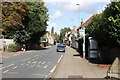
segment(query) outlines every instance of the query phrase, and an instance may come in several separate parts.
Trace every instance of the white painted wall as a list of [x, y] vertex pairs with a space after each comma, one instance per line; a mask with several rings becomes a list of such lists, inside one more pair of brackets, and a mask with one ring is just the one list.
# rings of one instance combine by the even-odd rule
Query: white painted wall
[[0, 39], [0, 50], [3, 49], [3, 44], [4, 40], [2, 39]]
[[48, 38], [48, 43], [50, 44], [54, 44], [54, 38], [50, 35]]

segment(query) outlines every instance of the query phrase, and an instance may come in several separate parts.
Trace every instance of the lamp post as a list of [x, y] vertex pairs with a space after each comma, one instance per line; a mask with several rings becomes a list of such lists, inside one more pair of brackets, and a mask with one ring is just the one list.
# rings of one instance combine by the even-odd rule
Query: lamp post
[[[78, 30], [78, 35], [79, 33], [80, 32], [80, 36], [82, 33], [83, 41], [83, 58], [85, 58], [85, 27], [81, 28], [81, 29], [79, 27]], [[78, 25], [82, 25], [83, 21], [83, 19], [81, 19], [81, 24], [79, 24], [80, 22], [80, 12], [78, 16], [79, 16], [78, 19], [79, 17], [78, 21]], [[75, 4], [79, 6], [79, 13], [80, 11], [80, 4]], [[79, 31], [79, 30], [79, 29], [81, 30]]]
[[[75, 4], [77, 5], [79, 10], [78, 12], [78, 28], [79, 27], [80, 23], [79, 25], [80, 21], [80, 12], [79, 14], [80, 10], [80, 4]], [[80, 37], [79, 28], [78, 29], [77, 32], [77, 37]]]
[[80, 12], [79, 14], [80, 10], [80, 4], [76, 4], [78, 7], [78, 11], [79, 9], [78, 14], [78, 25], [79, 27], [80, 19]]

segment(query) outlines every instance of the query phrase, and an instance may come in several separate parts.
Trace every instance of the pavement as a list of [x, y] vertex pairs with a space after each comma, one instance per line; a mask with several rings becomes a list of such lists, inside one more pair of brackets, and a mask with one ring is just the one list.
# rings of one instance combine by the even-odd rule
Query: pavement
[[85, 59], [80, 57], [78, 52], [74, 49], [68, 46], [66, 47], [66, 51], [60, 62], [57, 66], [52, 76], [50, 77], [53, 78], [103, 78], [107, 75], [106, 74], [107, 69], [103, 68], [98, 66], [98, 64], [94, 64], [89, 62], [89, 61]]

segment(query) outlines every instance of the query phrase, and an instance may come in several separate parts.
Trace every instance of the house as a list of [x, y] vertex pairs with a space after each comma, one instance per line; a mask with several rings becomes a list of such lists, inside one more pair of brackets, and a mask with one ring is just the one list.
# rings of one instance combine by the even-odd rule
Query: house
[[54, 45], [54, 39], [55, 39], [54, 35], [47, 33], [42, 37], [41, 38], [41, 46], [43, 46], [44, 47], [50, 45], [48, 44], [53, 45]]
[[54, 35], [50, 34], [48, 37], [48, 43], [54, 45], [54, 39], [55, 39]]
[[92, 20], [97, 14], [93, 14], [86, 22], [79, 26], [81, 28], [86, 27]]
[[[84, 58], [85, 56], [85, 28], [92, 20], [95, 15], [96, 17], [96, 14], [93, 14], [87, 21], [83, 23], [83, 21], [81, 21], [81, 25], [77, 27], [74, 28], [72, 32], [72, 36], [73, 34], [72, 39], [72, 47], [75, 48], [79, 53], [80, 51], [80, 55], [81, 53]], [[80, 37], [79, 37], [76, 35], [80, 34]], [[79, 31], [79, 32], [78, 33], [78, 31]]]
[[74, 27], [74, 28], [71, 34], [72, 34], [72, 47], [76, 49], [78, 48], [78, 42], [76, 41], [78, 34], [77, 35], [78, 29], [80, 27]]
[[68, 44], [66, 45], [70, 45], [71, 41], [71, 35], [72, 37], [71, 32], [66, 32], [64, 39], [64, 42]]

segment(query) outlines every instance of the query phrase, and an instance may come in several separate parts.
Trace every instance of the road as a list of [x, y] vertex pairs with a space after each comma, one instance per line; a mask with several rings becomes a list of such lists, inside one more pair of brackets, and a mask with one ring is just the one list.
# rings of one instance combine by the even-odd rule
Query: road
[[2, 68], [0, 68], [1, 71], [2, 69], [2, 78], [46, 78], [53, 73], [53, 69], [55, 65], [56, 65], [60, 58], [64, 53], [62, 52], [56, 52], [56, 46], [51, 46], [53, 47], [46, 48], [39, 50], [31, 52], [24, 53], [18, 54], [19, 53], [15, 54], [12, 54], [2, 55], [6, 57], [4, 58], [3, 59], [3, 63]]

